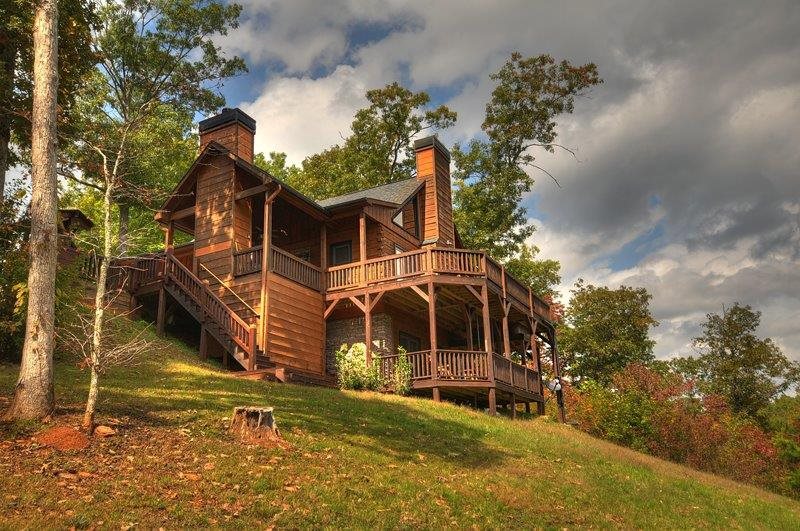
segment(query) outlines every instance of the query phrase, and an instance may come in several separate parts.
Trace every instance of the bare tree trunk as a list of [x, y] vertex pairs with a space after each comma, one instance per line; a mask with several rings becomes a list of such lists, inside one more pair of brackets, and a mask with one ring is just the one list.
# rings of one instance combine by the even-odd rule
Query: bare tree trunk
[[118, 204], [119, 214], [119, 231], [118, 235], [119, 239], [119, 253], [123, 256], [127, 254], [128, 250], [129, 216], [130, 218], [130, 205], [123, 201]]
[[36, 7], [33, 32], [34, 52], [34, 87], [32, 117], [32, 175], [30, 252], [31, 258], [28, 280], [28, 303], [26, 329], [20, 373], [12, 403], [5, 415], [6, 419], [34, 419], [48, 416], [54, 407], [53, 367], [55, 296], [55, 282], [57, 262], [56, 117], [56, 95], [58, 82], [57, 65], [57, 0], [40, 0]]
[[107, 278], [112, 254], [112, 237], [111, 220], [112, 198], [115, 178], [108, 174], [108, 165], [104, 163], [105, 179], [105, 190], [103, 204], [104, 223], [103, 232], [103, 256], [97, 280], [95, 303], [94, 324], [92, 330], [91, 361], [91, 373], [89, 389], [83, 422], [83, 426], [91, 432], [94, 426], [96, 403], [99, 390], [99, 377], [98, 370], [101, 364], [103, 329]]

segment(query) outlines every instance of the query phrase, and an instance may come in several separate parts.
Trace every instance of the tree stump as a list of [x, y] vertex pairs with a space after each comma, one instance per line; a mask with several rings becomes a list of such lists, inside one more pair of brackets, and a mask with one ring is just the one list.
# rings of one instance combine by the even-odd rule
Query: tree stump
[[229, 429], [229, 433], [239, 436], [243, 441], [259, 444], [280, 440], [280, 434], [274, 416], [272, 407], [265, 407], [241, 406], [235, 408]]

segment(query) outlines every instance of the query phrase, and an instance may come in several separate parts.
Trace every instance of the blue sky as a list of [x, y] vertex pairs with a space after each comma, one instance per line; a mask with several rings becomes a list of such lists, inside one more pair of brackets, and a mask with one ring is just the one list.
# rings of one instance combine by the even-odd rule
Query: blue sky
[[251, 73], [228, 82], [224, 90], [229, 106], [240, 106], [257, 119], [257, 150], [286, 152], [293, 162], [338, 142], [346, 134], [354, 111], [364, 105], [364, 91], [397, 80], [415, 90], [427, 90], [436, 105], [445, 103], [459, 113], [458, 125], [440, 135], [444, 143], [464, 142], [479, 133], [485, 105], [492, 87], [489, 77], [515, 49], [527, 55], [546, 53], [578, 63], [594, 61], [606, 82], [576, 104], [576, 113], [559, 121], [560, 141], [576, 150], [578, 155], [535, 153], [540, 163], [559, 178], [560, 188], [541, 173], [526, 204], [537, 230], [531, 242], [562, 263], [564, 299], [577, 278], [609, 285], [643, 285], [653, 294], [652, 310], [661, 323], [653, 332], [661, 358], [690, 352], [689, 341], [706, 312], [715, 312], [736, 300], [763, 310], [762, 332], [775, 338], [790, 355], [800, 359], [800, 331], [795, 323], [800, 312], [800, 108], [800, 5], [796, 1], [738, 2], [652, 2], [636, 0], [599, 0], [595, 2], [421, 2], [334, 0], [328, 2], [244, 0], [242, 25], [219, 43], [229, 52], [244, 56]]

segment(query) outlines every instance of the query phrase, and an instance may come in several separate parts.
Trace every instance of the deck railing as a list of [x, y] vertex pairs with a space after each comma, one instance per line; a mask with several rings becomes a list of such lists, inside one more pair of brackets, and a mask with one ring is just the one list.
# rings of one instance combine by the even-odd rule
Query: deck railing
[[410, 279], [416, 276], [438, 274], [465, 276], [477, 276], [484, 275], [501, 290], [505, 284], [506, 295], [515, 300], [528, 311], [532, 302], [533, 310], [538, 314], [550, 319], [550, 306], [509, 274], [499, 264], [482, 252], [459, 249], [433, 248], [400, 253], [331, 267], [325, 271], [327, 291], [333, 291], [367, 287], [382, 283]]
[[[319, 267], [275, 246], [271, 247], [269, 270], [312, 289], [319, 291], [322, 287], [322, 271]], [[263, 247], [259, 246], [233, 253], [234, 275], [238, 276], [260, 272], [262, 268], [262, 262]]]
[[261, 271], [262, 263], [262, 256], [263, 246], [257, 246], [245, 250], [239, 251], [233, 253], [233, 262], [234, 276], [239, 276], [253, 273]]
[[272, 246], [270, 258], [270, 266], [272, 271], [301, 284], [312, 289], [319, 291], [322, 287], [322, 272], [320, 268], [290, 253], [276, 247]]
[[486, 352], [465, 351], [453, 350], [436, 350], [438, 378], [448, 380], [488, 380], [490, 376], [489, 365], [489, 358]]
[[[536, 371], [495, 353], [489, 353], [482, 351], [474, 351], [439, 349], [435, 351], [435, 370], [431, 363], [432, 359], [430, 350], [405, 353], [411, 365], [411, 381], [430, 380], [433, 369], [437, 375], [434, 379], [454, 382], [473, 381], [499, 382], [519, 389], [534, 393], [540, 393], [539, 375]], [[391, 354], [384, 356], [375, 356], [375, 362], [379, 364], [379, 370], [382, 378], [389, 378], [394, 374], [399, 354]]]

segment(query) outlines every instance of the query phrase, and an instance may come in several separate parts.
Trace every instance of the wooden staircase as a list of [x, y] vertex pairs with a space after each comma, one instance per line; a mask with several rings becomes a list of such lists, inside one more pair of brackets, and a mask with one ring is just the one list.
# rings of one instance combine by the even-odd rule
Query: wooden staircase
[[273, 366], [257, 345], [257, 324], [247, 323], [227, 305], [201, 280], [172, 255], [168, 254], [165, 258], [163, 281], [164, 289], [204, 327], [209, 334], [246, 370], [250, 371], [269, 368]]

